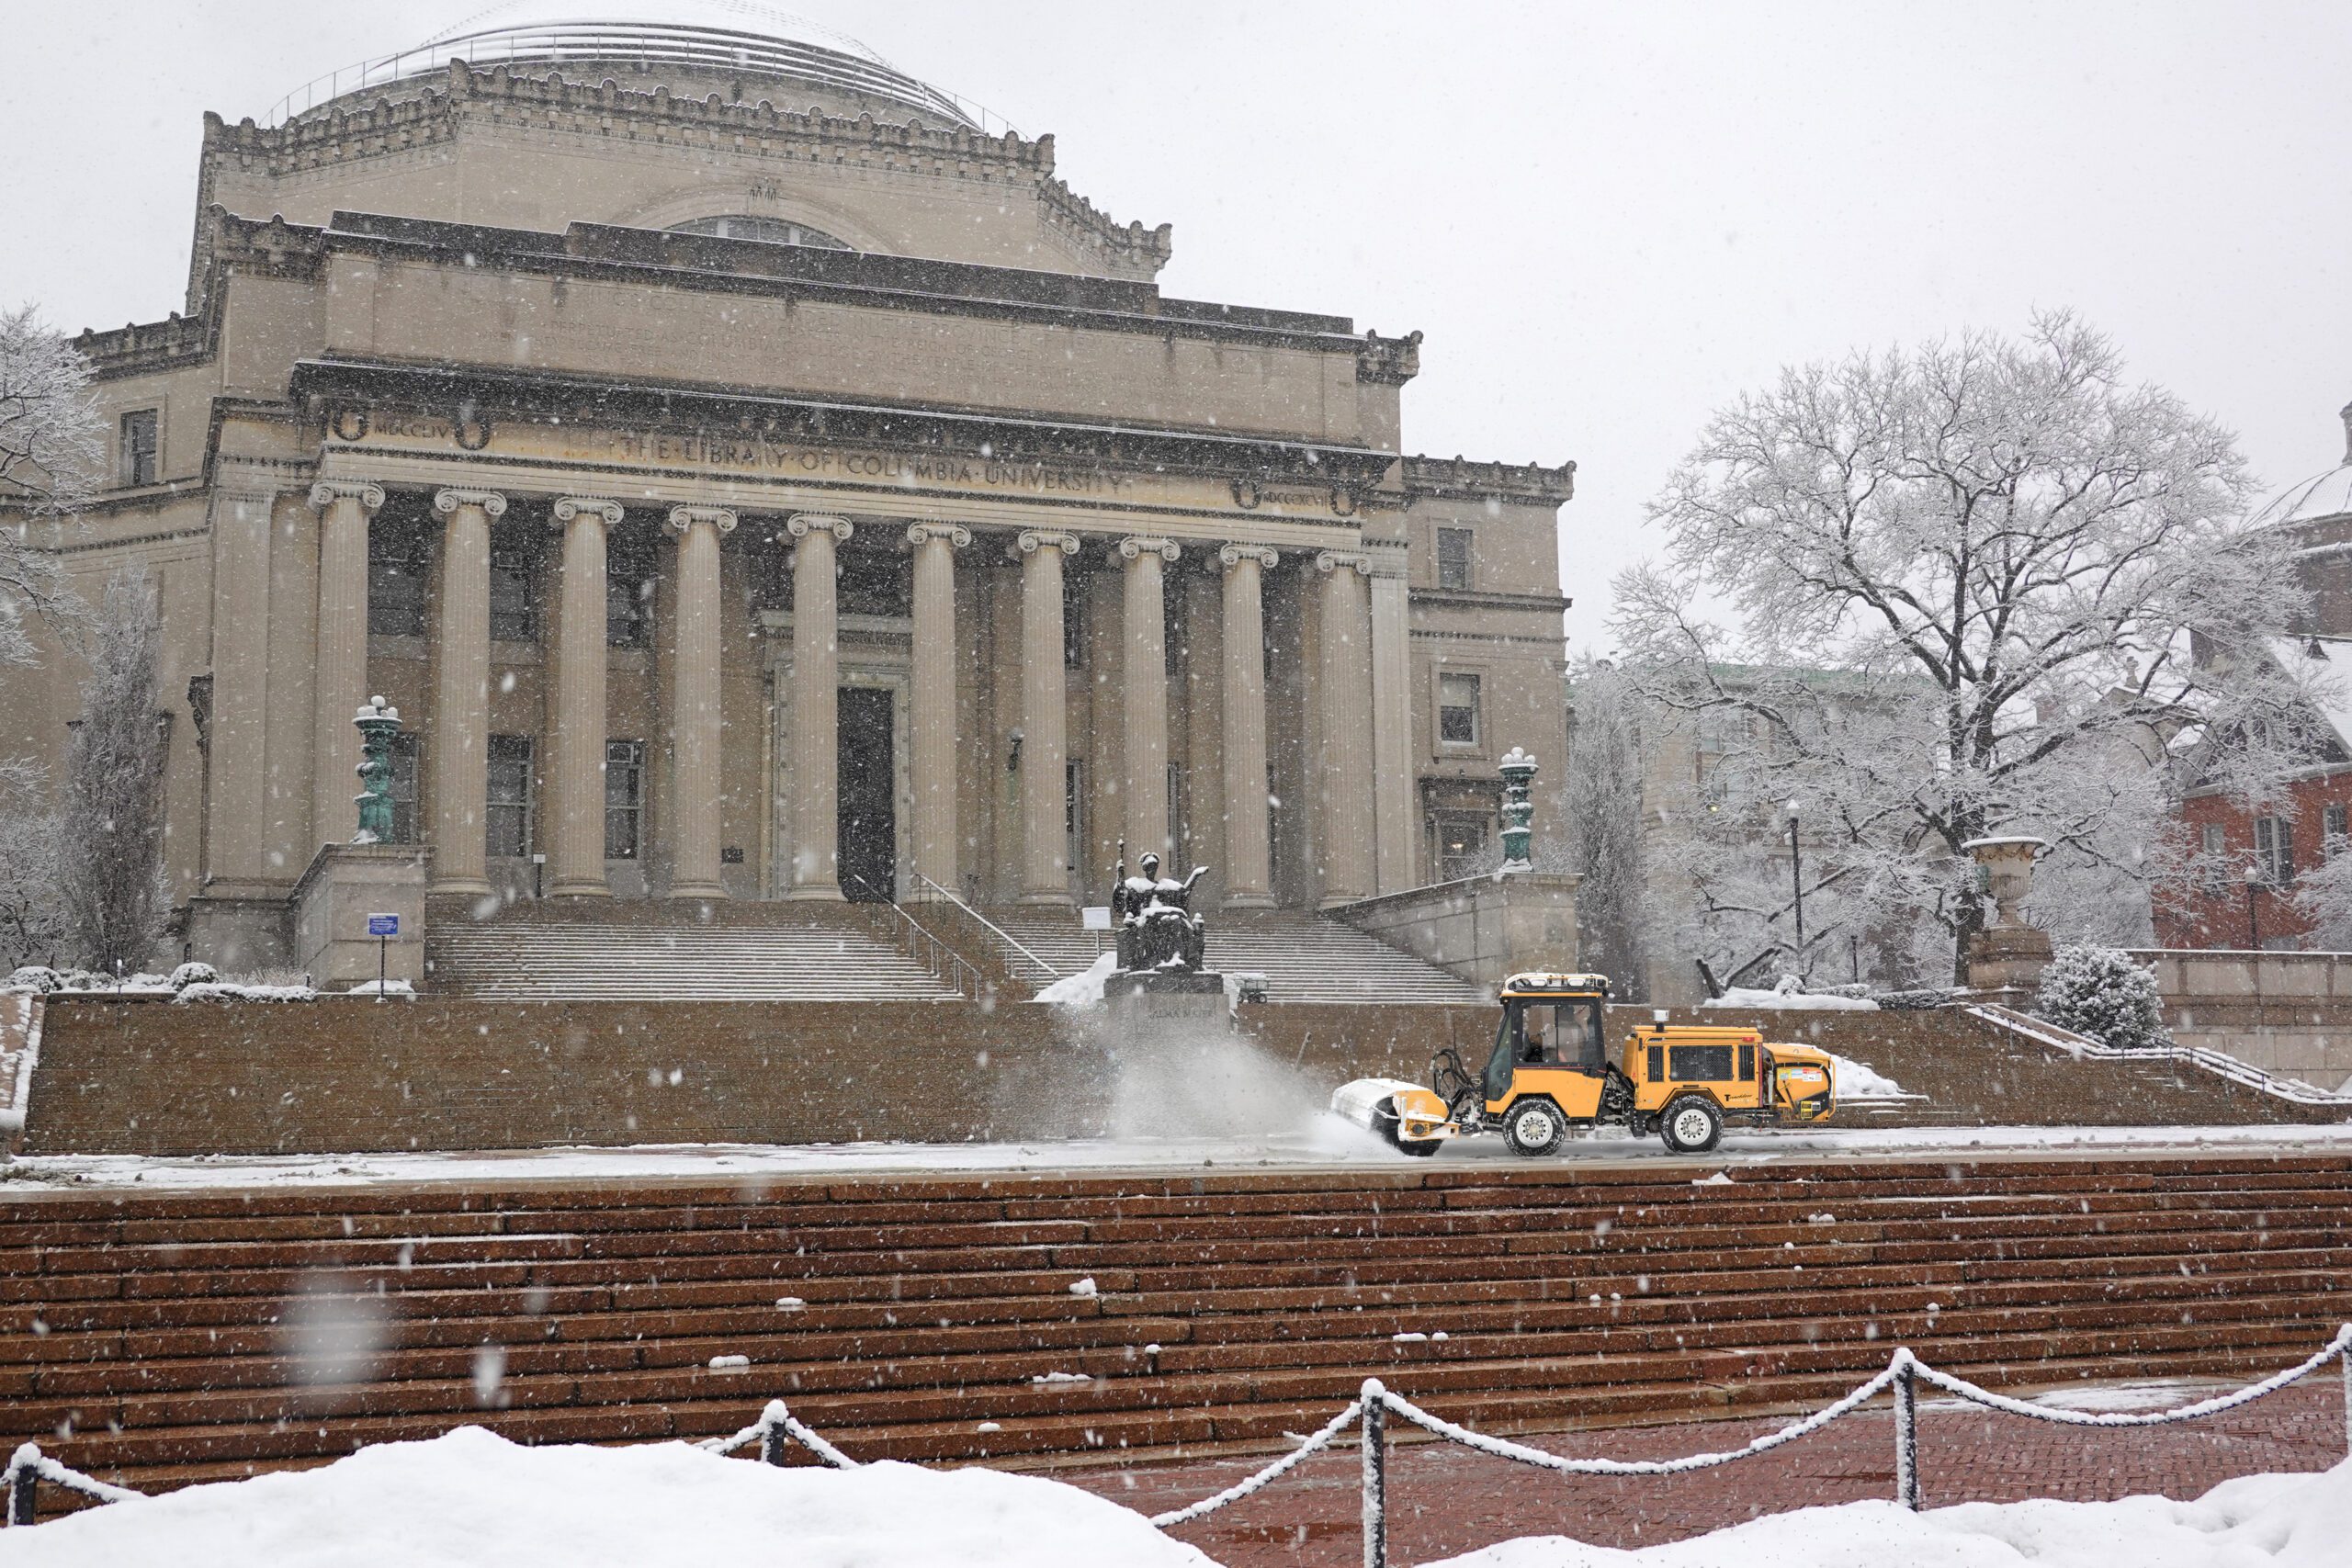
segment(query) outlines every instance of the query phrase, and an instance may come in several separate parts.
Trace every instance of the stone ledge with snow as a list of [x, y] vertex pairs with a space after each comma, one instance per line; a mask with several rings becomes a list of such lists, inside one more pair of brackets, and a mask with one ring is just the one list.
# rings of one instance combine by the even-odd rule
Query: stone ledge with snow
[[430, 1441], [378, 1444], [322, 1468], [205, 1485], [90, 1509], [28, 1529], [0, 1531], [0, 1561], [15, 1568], [685, 1568], [774, 1562], [806, 1568], [1216, 1568], [1212, 1558], [1158, 1531], [1137, 1512], [1049, 1478], [969, 1468], [939, 1472], [888, 1461], [849, 1470], [775, 1467], [670, 1442], [618, 1448], [517, 1446], [481, 1427], [463, 1427]]

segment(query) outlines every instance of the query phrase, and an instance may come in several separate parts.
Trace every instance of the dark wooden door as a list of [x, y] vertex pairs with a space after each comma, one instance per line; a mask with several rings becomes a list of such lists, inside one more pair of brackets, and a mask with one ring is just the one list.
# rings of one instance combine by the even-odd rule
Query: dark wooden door
[[895, 891], [896, 840], [893, 693], [883, 688], [843, 686], [838, 692], [838, 843], [840, 885], [846, 897], [859, 901], [889, 901]]

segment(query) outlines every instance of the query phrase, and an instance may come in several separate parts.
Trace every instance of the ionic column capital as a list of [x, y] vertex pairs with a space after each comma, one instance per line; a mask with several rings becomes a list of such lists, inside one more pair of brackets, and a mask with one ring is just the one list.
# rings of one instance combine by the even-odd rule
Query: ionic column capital
[[787, 519], [786, 529], [790, 536], [797, 539], [807, 536], [812, 530], [831, 533], [838, 543], [847, 543], [854, 535], [854, 525], [850, 521], [837, 516], [814, 513], [797, 513]]
[[1317, 554], [1314, 562], [1317, 573], [1329, 574], [1338, 570], [1351, 569], [1361, 576], [1369, 579], [1373, 574], [1373, 566], [1369, 558], [1363, 553], [1325, 551]]
[[972, 541], [971, 530], [960, 525], [946, 525], [919, 522], [910, 525], [905, 535], [910, 544], [919, 547], [933, 540], [943, 541], [956, 548], [967, 547]]
[[1072, 534], [1046, 531], [1022, 531], [1015, 540], [1017, 553], [1029, 556], [1043, 547], [1053, 547], [1066, 557], [1075, 554], [1080, 547], [1078, 537]]
[[682, 505], [672, 508], [666, 522], [671, 531], [684, 536], [696, 525], [710, 524], [721, 536], [731, 532], [738, 525], [737, 512], [729, 508], [709, 506]]
[[1182, 551], [1179, 546], [1172, 540], [1145, 536], [1128, 536], [1121, 540], [1117, 547], [1118, 553], [1125, 560], [1135, 561], [1147, 552], [1156, 555], [1165, 561], [1172, 564], [1180, 558]]
[[433, 504], [434, 512], [444, 516], [454, 515], [461, 507], [479, 507], [491, 518], [502, 517], [507, 510], [507, 498], [500, 492], [480, 490], [451, 488], [435, 492]]
[[384, 504], [386, 495], [381, 487], [370, 481], [345, 479], [322, 479], [312, 483], [310, 493], [310, 505], [322, 509], [340, 500], [357, 500], [367, 513], [373, 513]]
[[602, 498], [567, 496], [557, 499], [552, 504], [551, 513], [553, 520], [557, 525], [569, 524], [585, 517], [599, 517], [607, 527], [617, 527], [623, 520], [624, 509], [618, 502]]
[[1217, 558], [1222, 566], [1228, 569], [1238, 566], [1245, 560], [1253, 562], [1264, 570], [1272, 570], [1278, 564], [1280, 558], [1279, 551], [1268, 547], [1232, 543], [1223, 546], [1217, 552]]

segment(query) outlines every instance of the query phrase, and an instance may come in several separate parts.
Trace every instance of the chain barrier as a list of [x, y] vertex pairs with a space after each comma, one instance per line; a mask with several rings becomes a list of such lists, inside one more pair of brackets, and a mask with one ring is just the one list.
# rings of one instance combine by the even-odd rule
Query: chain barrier
[[[2238, 1390], [2173, 1409], [2154, 1412], [2086, 1412], [2033, 1404], [1997, 1393], [1922, 1362], [1906, 1348], [1896, 1348], [1885, 1369], [1827, 1406], [1737, 1448], [1660, 1461], [1567, 1457], [1476, 1431], [1437, 1416], [1369, 1377], [1354, 1400], [1272, 1462], [1211, 1496], [1148, 1519], [1162, 1530], [1186, 1524], [1252, 1495], [1331, 1445], [1351, 1423], [1360, 1423], [1364, 1568], [1386, 1568], [1386, 1416], [1391, 1414], [1443, 1439], [1482, 1453], [1564, 1475], [1656, 1476], [1688, 1473], [1754, 1457], [1820, 1430], [1890, 1390], [1894, 1393], [1895, 1501], [1915, 1512], [1923, 1506], [1917, 1448], [1917, 1386], [1920, 1382], [1992, 1411], [2060, 1425], [2110, 1428], [2143, 1427], [2194, 1420], [2251, 1404], [2336, 1360], [2343, 1379], [2347, 1452], [2352, 1452], [2352, 1323], [2346, 1323], [2325, 1346], [2300, 1364]], [[0, 1477], [9, 1490], [8, 1524], [31, 1525], [37, 1517], [36, 1485], [44, 1481], [107, 1504], [143, 1499], [146, 1495], [102, 1482], [51, 1460], [30, 1441], [20, 1446]], [[860, 1466], [775, 1398], [753, 1423], [729, 1437], [703, 1440], [695, 1446], [712, 1453], [727, 1454], [757, 1441], [763, 1462], [785, 1464], [789, 1442], [798, 1442], [824, 1464], [842, 1470]]]

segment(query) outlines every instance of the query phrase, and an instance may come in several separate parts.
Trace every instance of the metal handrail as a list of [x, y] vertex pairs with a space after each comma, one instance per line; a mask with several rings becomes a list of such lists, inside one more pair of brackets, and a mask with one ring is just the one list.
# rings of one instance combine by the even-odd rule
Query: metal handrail
[[910, 871], [909, 874], [921, 890], [927, 890], [936, 901], [944, 901], [981, 926], [998, 941], [1041, 971], [1048, 981], [1062, 978], [1060, 972], [977, 911], [954, 892], [942, 886], [922, 873]]
[[[984, 974], [946, 942], [918, 922], [896, 899], [887, 897], [866, 901], [871, 908], [888, 909], [906, 929], [900, 940], [910, 956], [925, 964], [935, 976], [953, 984], [958, 995], [978, 1000], [986, 996], [989, 987]], [[852, 874], [848, 878], [871, 890], [873, 885]], [[919, 951], [916, 941], [923, 945]]]

